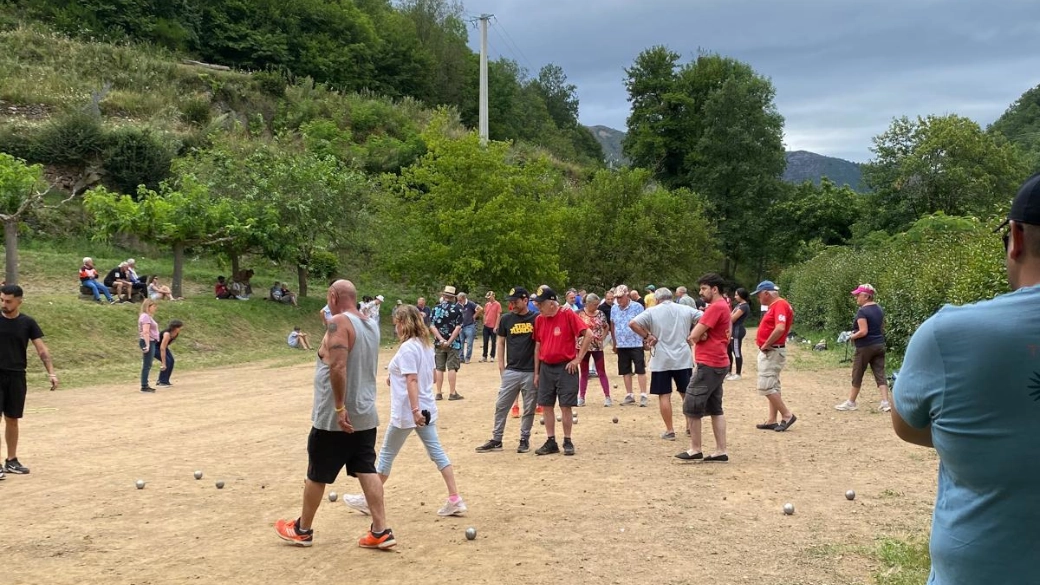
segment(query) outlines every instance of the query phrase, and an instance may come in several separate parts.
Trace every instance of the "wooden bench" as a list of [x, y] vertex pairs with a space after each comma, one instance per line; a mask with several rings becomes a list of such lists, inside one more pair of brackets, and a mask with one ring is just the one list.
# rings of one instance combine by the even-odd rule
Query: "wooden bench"
[[[93, 291], [91, 288], [81, 284], [79, 288], [79, 298], [82, 300], [93, 300]], [[142, 302], [147, 296], [146, 289], [137, 288], [132, 290], [131, 301], [136, 302]], [[118, 298], [115, 292], [112, 288], [108, 288], [110, 294], [115, 298]]]

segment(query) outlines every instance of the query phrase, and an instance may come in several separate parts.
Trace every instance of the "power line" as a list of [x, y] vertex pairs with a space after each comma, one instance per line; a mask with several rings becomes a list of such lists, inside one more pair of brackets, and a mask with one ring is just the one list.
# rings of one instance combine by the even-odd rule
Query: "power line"
[[531, 63], [531, 62], [512, 38], [501, 23], [499, 19], [495, 17], [492, 23], [498, 32], [502, 33], [504, 41], [507, 43], [507, 47], [511, 46], [519, 56], [523, 63], [531, 72], [537, 72]]

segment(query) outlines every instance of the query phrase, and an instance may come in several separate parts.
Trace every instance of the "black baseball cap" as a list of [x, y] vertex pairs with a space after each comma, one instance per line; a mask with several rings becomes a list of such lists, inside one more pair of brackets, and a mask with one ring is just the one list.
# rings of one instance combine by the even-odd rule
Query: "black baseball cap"
[[528, 293], [525, 288], [518, 286], [510, 289], [507, 296], [507, 300], [526, 300], [528, 296]]
[[558, 299], [557, 293], [552, 289], [546, 285], [541, 285], [538, 289], [534, 298], [535, 302], [539, 303], [552, 300], [553, 301], [559, 300]]
[[1033, 175], [1024, 182], [1013, 201], [1008, 217], [995, 231], [1002, 229], [1011, 221], [1034, 225], [1040, 225], [1040, 172]]

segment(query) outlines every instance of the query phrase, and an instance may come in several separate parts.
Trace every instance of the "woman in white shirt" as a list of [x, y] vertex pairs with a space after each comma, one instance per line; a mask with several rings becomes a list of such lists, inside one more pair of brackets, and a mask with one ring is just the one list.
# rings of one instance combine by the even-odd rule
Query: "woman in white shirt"
[[[391, 389], [390, 422], [384, 434], [384, 441], [378, 458], [377, 471], [384, 485], [390, 475], [392, 464], [413, 429], [424, 445], [430, 458], [440, 471], [447, 487], [448, 500], [437, 512], [442, 516], [460, 516], [466, 512], [467, 508], [456, 487], [452, 466], [439, 441], [436, 428], [437, 410], [433, 388], [434, 354], [428, 328], [424, 324], [423, 316], [414, 305], [402, 305], [394, 312], [394, 326], [401, 345], [388, 367], [389, 375], [387, 382]], [[368, 507], [363, 494], [344, 495], [344, 503], [363, 513], [368, 514]]]

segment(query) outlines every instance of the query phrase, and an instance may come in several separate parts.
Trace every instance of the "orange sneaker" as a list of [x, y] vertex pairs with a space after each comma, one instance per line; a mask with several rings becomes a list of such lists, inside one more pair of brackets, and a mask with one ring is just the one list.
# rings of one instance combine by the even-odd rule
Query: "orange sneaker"
[[279, 519], [275, 525], [275, 530], [280, 538], [296, 546], [309, 547], [313, 545], [313, 531], [308, 531], [306, 534], [298, 530], [296, 520], [291, 520]]
[[520, 410], [518, 406], [514, 405], [511, 410], [511, 417], [514, 418], [519, 418], [520, 416]]
[[364, 534], [358, 541], [359, 546], [363, 548], [375, 548], [385, 550], [393, 547], [397, 544], [392, 531], [388, 527], [381, 536], [376, 536], [371, 529]]

